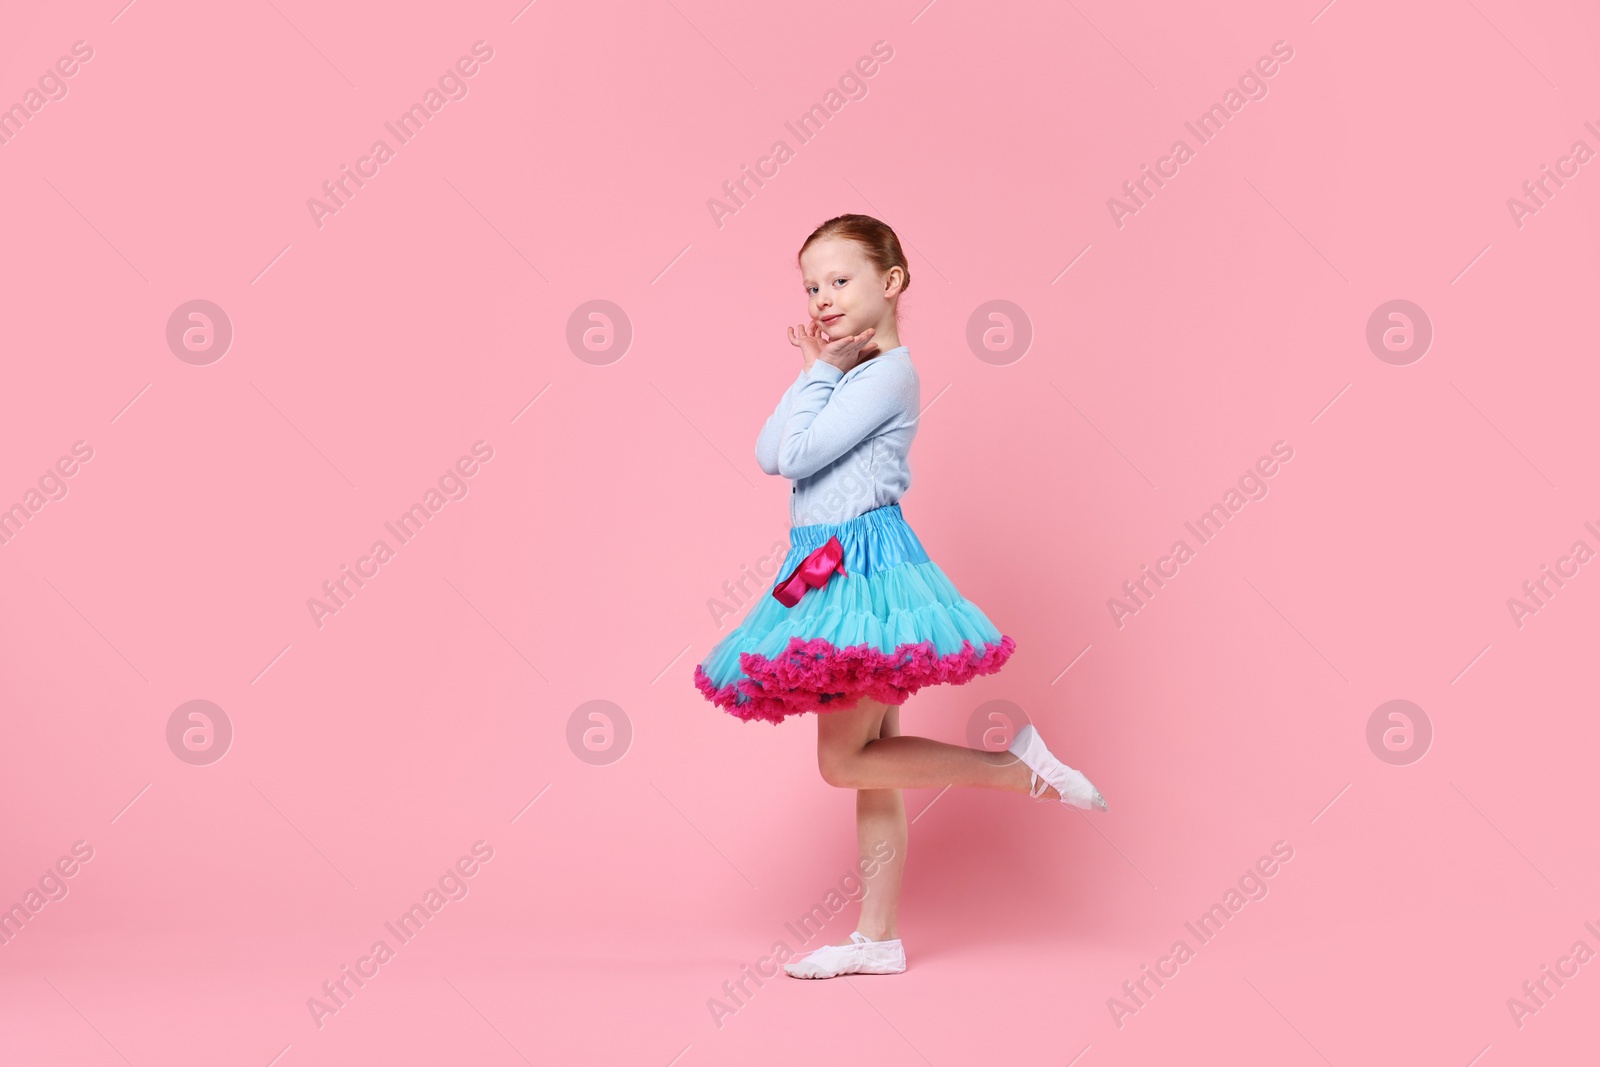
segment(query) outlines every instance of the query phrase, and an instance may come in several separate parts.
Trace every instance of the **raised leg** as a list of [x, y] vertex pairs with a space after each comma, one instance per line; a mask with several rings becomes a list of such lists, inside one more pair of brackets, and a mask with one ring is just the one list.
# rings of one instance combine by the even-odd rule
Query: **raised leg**
[[[818, 759], [824, 779], [834, 786], [856, 789], [858, 855], [874, 870], [871, 878], [862, 876], [866, 889], [856, 930], [874, 940], [898, 939], [898, 908], [906, 862], [908, 831], [902, 787], [980, 786], [1027, 794], [1031, 776], [1028, 768], [1008, 752], [996, 753], [900, 734], [899, 707], [863, 699], [855, 707], [818, 715]], [[1049, 787], [1044, 794], [1053, 800], [1059, 795]], [[847, 935], [831, 943], [848, 944]]]
[[[889, 706], [863, 698], [854, 707], [817, 714], [819, 771], [826, 782], [837, 787], [871, 790], [956, 786], [989, 788], [1027, 794], [1031, 777], [1030, 769], [1009, 752], [991, 752], [914, 736], [880, 734]], [[1048, 786], [1042, 796], [1056, 800], [1059, 794]]]

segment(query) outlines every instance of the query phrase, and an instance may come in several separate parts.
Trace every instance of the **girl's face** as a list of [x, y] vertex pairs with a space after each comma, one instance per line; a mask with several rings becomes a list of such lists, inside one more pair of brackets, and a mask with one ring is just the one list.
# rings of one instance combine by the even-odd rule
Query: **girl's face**
[[829, 340], [854, 335], [869, 327], [879, 328], [893, 316], [892, 299], [900, 290], [902, 271], [892, 267], [887, 277], [879, 273], [856, 242], [847, 238], [829, 237], [814, 241], [799, 257], [811, 318], [819, 323]]

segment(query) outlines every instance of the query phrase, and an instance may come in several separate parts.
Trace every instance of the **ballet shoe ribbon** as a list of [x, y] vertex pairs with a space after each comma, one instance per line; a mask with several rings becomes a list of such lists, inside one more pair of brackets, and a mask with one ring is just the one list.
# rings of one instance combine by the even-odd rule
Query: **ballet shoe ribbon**
[[842, 576], [848, 577], [842, 562], [844, 554], [843, 546], [836, 537], [832, 537], [826, 543], [811, 553], [785, 578], [772, 591], [772, 596], [787, 607], [793, 608], [801, 599], [807, 588], [821, 588], [826, 584], [835, 570]]

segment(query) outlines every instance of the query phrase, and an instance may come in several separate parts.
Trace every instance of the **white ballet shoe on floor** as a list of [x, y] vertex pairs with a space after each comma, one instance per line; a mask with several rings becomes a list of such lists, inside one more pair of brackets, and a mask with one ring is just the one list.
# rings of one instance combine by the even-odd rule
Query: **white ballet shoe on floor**
[[856, 930], [850, 934], [852, 944], [841, 946], [823, 946], [805, 955], [783, 963], [784, 970], [790, 977], [813, 979], [829, 978], [846, 974], [890, 974], [903, 972], [906, 968], [904, 949], [900, 939], [873, 941]]
[[1082, 773], [1066, 765], [1052, 755], [1031, 724], [1026, 724], [1018, 732], [1008, 750], [1032, 770], [1029, 796], [1040, 799], [1047, 787], [1054, 787], [1060, 795], [1060, 801], [1081, 808], [1108, 811], [1108, 805], [1103, 796]]

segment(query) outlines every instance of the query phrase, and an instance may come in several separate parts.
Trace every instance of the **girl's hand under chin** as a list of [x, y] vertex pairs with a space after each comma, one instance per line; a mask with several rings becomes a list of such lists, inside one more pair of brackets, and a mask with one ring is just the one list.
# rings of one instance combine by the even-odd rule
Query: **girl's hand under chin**
[[811, 321], [798, 327], [792, 326], [787, 329], [790, 343], [801, 348], [803, 361], [803, 373], [809, 370], [827, 342], [821, 330], [819, 322]]
[[798, 327], [789, 327], [790, 343], [802, 348], [803, 371], [809, 371], [818, 357], [845, 372], [878, 354], [878, 346], [870, 340], [875, 332], [871, 326], [859, 334], [834, 340], [829, 339], [818, 322], [812, 321]]

